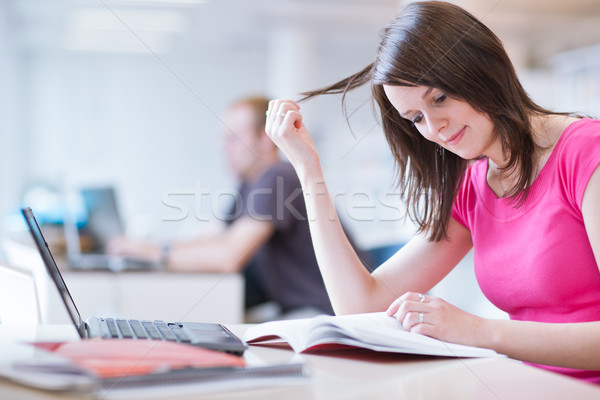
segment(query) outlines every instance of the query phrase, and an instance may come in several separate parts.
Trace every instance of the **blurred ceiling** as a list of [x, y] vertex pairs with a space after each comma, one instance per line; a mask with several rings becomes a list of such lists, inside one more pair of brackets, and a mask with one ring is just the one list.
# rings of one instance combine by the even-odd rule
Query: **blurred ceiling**
[[544, 66], [554, 54], [600, 43], [600, 1], [596, 0], [463, 0], [456, 2], [484, 21], [505, 43], [509, 42], [508, 47], [520, 47], [521, 57], [525, 57], [523, 63], [529, 66]]
[[[264, 48], [268, 35], [276, 34], [282, 29], [295, 29], [316, 34], [324, 46], [342, 46], [350, 51], [361, 46], [373, 46], [373, 38], [392, 17], [404, 1], [394, 0], [52, 0], [2, 0], [7, 2], [10, 21], [18, 43], [25, 51], [65, 51], [119, 53], [157, 53], [188, 54], [203, 49], [235, 50], [241, 46]], [[460, 0], [455, 2], [482, 19], [507, 45], [509, 52], [517, 52], [521, 64], [528, 66], [544, 66], [553, 54], [572, 49], [600, 43], [600, 0]]]

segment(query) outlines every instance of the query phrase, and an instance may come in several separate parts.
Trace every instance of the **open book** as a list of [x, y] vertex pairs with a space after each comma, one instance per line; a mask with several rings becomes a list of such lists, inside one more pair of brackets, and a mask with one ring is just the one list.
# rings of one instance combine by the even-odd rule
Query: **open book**
[[492, 350], [461, 345], [445, 342], [418, 334], [404, 331], [401, 324], [394, 319], [382, 312], [339, 316], [331, 316], [323, 315], [308, 319], [274, 321], [252, 326], [246, 332], [243, 338], [247, 343], [270, 343], [284, 339], [297, 353], [305, 352], [342, 349], [351, 347], [369, 349], [374, 351], [455, 357], [495, 357], [500, 356]]

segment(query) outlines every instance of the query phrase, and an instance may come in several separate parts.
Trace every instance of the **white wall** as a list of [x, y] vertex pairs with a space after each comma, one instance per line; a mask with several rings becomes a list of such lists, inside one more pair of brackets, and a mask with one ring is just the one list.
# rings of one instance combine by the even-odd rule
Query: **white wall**
[[[44, 183], [59, 190], [78, 184], [113, 183], [117, 186], [124, 214], [132, 231], [138, 234], [148, 233], [159, 238], [190, 234], [208, 224], [194, 218], [194, 197], [190, 194], [200, 187], [216, 195], [236, 186], [226, 169], [219, 151], [219, 117], [229, 102], [243, 95], [261, 93], [273, 96], [299, 97], [297, 91], [313, 89], [340, 79], [359, 70], [372, 61], [377, 44], [379, 26], [353, 33], [346, 30], [322, 37], [317, 30], [312, 34], [275, 24], [263, 44], [232, 43], [227, 46], [204, 45], [202, 41], [193, 46], [175, 46], [170, 52], [155, 54], [118, 54], [29, 49], [23, 65], [28, 123], [24, 128], [31, 150], [26, 156], [32, 166], [24, 181], [29, 185]], [[306, 123], [317, 142], [332, 192], [338, 193], [338, 208], [349, 229], [356, 234], [357, 241], [366, 247], [407, 240], [413, 230], [402, 228], [399, 199], [386, 194], [392, 189], [393, 161], [373, 116], [367, 88], [352, 99], [354, 103], [365, 103], [351, 120], [354, 133], [350, 132], [341, 110], [339, 97], [320, 98], [302, 105]], [[189, 193], [175, 197], [191, 210], [189, 216], [181, 221], [166, 221], [174, 212], [162, 203], [165, 193]], [[211, 215], [211, 209], [224, 205], [206, 201], [200, 211], [203, 216]], [[340, 45], [348, 40], [354, 43], [353, 52]]]
[[24, 156], [25, 152], [25, 146], [27, 141], [22, 128], [26, 121], [24, 110], [23, 81], [22, 72], [22, 56], [18, 49], [14, 33], [14, 22], [9, 5], [5, 2], [0, 2], [0, 117], [0, 183], [2, 187], [2, 196], [0, 196], [0, 216], [4, 216], [19, 204], [23, 178], [28, 167]]
[[[32, 146], [31, 159], [35, 160], [29, 179], [33, 182], [45, 181], [59, 187], [77, 184], [114, 182], [118, 187], [125, 216], [150, 215], [154, 225], [168, 211], [161, 202], [164, 192], [192, 189], [199, 183], [215, 190], [232, 184], [219, 153], [219, 116], [228, 102], [243, 93], [261, 93], [263, 85], [260, 54], [219, 54], [219, 63], [213, 62], [215, 55], [208, 54], [158, 59], [151, 55], [104, 56], [61, 53], [34, 55], [28, 61], [28, 70]], [[246, 63], [247, 68], [240, 70], [241, 63]]]

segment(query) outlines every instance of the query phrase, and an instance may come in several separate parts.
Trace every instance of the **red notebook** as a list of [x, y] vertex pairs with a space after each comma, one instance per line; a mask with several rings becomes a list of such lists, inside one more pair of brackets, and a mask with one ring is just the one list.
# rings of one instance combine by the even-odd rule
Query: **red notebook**
[[76, 365], [100, 378], [108, 378], [141, 375], [177, 369], [194, 368], [243, 367], [246, 361], [241, 357], [203, 348], [165, 341], [152, 341], [120, 339], [116, 340], [85, 340], [73, 342], [49, 343], [32, 343], [37, 347], [43, 349], [70, 360]]

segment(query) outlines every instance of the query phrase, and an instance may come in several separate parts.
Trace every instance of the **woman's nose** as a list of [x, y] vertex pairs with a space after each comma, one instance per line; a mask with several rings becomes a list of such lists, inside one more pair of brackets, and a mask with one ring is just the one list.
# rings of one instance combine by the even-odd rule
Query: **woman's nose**
[[438, 116], [433, 116], [428, 119], [428, 127], [430, 135], [434, 137], [442, 140], [447, 142], [448, 137], [445, 136], [449, 133], [445, 130], [448, 126], [448, 121], [446, 118]]

